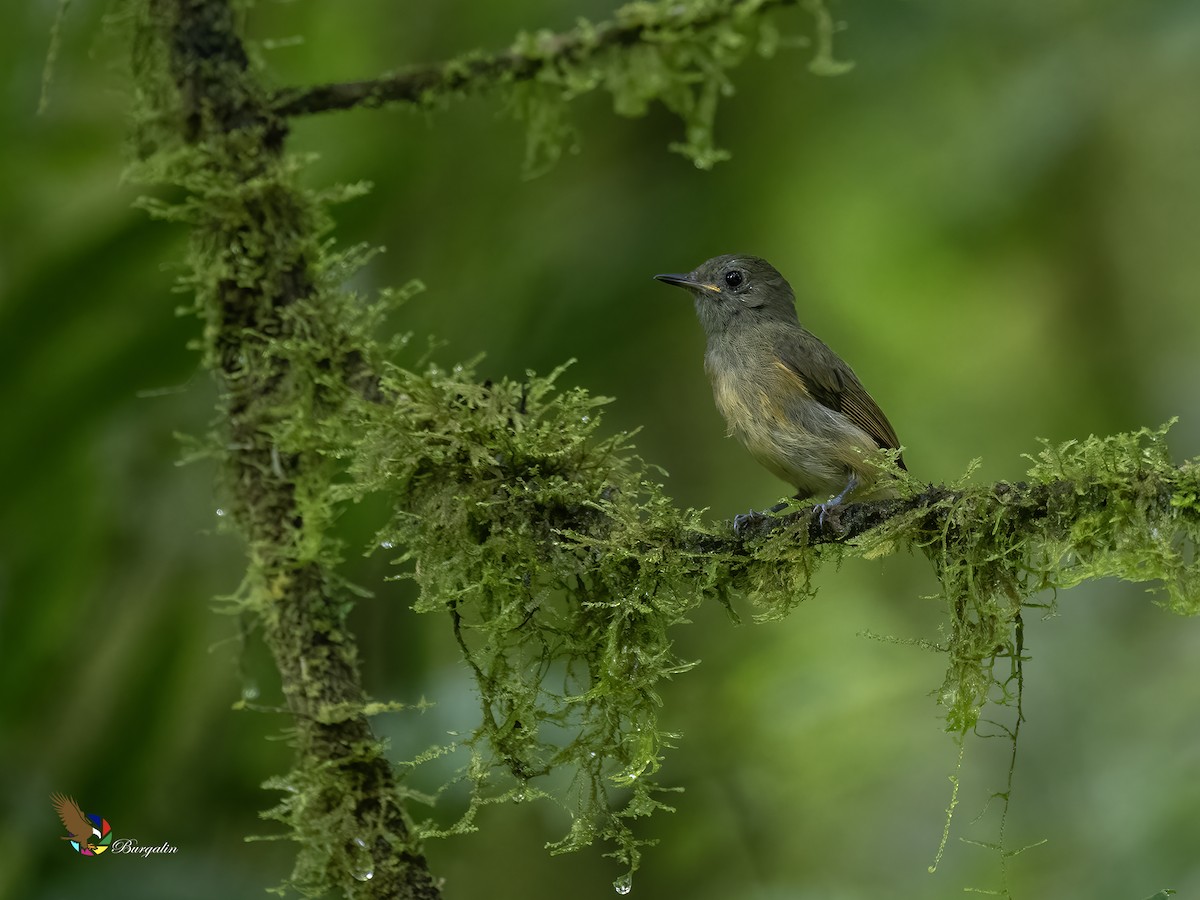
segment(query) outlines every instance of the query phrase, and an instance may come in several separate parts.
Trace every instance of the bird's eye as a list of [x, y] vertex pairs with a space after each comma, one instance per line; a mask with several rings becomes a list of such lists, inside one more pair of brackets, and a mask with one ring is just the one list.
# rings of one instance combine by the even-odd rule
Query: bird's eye
[[738, 288], [744, 281], [744, 274], [739, 270], [734, 269], [725, 273], [724, 280], [727, 286], [732, 289]]

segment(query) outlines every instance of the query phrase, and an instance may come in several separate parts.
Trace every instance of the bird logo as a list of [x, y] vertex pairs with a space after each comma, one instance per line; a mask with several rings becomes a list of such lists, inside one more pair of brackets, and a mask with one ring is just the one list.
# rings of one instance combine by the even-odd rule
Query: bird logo
[[96, 856], [109, 849], [112, 839], [111, 829], [107, 820], [94, 814], [85, 814], [73, 798], [65, 795], [55, 793], [51, 795], [51, 801], [68, 834], [60, 839], [70, 841], [73, 849], [82, 856]]

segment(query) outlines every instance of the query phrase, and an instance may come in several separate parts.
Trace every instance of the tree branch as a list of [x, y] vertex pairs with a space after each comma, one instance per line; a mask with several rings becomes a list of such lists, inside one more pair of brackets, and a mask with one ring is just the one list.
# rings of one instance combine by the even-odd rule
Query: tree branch
[[[322, 313], [316, 270], [318, 219], [307, 196], [291, 182], [283, 151], [288, 126], [271, 108], [249, 64], [227, 0], [149, 0], [146, 26], [134, 42], [135, 67], [150, 62], [138, 85], [159, 102], [153, 113], [168, 126], [153, 145], [185, 145], [158, 164], [189, 191], [185, 217], [193, 223], [192, 254], [198, 303], [206, 319], [205, 356], [220, 385], [231, 516], [247, 542], [250, 560], [243, 605], [258, 620], [281, 677], [283, 693], [293, 717], [298, 763], [275, 815], [289, 824], [301, 849], [293, 882], [308, 894], [335, 888], [351, 897], [433, 900], [441, 895], [411, 834], [394, 771], [368, 722], [355, 645], [343, 626], [349, 603], [333, 569], [337, 556], [319, 497], [329, 489], [327, 470], [304, 429], [318, 414], [320, 386], [294, 347], [320, 346], [344, 368], [353, 367], [353, 358], [333, 355], [346, 341]], [[157, 84], [166, 75], [175, 86], [174, 97]]]
[[[968, 492], [930, 483], [923, 491], [902, 499], [867, 500], [845, 504], [830, 512], [822, 522], [815, 508], [806, 508], [779, 516], [755, 512], [735, 531], [732, 521], [729, 536], [693, 533], [692, 538], [697, 549], [741, 555], [749, 555], [751, 542], [794, 527], [807, 545], [850, 543], [872, 530], [908, 514], [924, 512], [917, 524], [919, 531], [930, 533], [943, 527], [946, 509], [967, 497]], [[988, 502], [998, 508], [1002, 507], [1023, 524], [1030, 524], [1060, 515], [1068, 498], [1088, 497], [1090, 506], [1103, 507], [1107, 500], [1088, 485], [1067, 480], [1059, 480], [1048, 483], [998, 482], [989, 487]], [[1173, 487], [1164, 483], [1162, 489], [1164, 497], [1169, 498]]]
[[680, 3], [663, 11], [653, 7], [619, 9], [615, 20], [596, 25], [584, 24], [561, 34], [538, 34], [533, 50], [513, 49], [492, 55], [475, 55], [452, 61], [415, 68], [396, 74], [373, 79], [280, 90], [269, 101], [275, 115], [289, 117], [360, 107], [376, 107], [390, 103], [425, 104], [442, 97], [482, 92], [501, 85], [535, 79], [543, 72], [567, 64], [578, 65], [590, 63], [608, 51], [658, 39], [665, 33], [684, 30], [703, 31], [723, 22], [746, 18], [774, 7], [796, 4], [797, 0], [730, 0], [697, 9]]

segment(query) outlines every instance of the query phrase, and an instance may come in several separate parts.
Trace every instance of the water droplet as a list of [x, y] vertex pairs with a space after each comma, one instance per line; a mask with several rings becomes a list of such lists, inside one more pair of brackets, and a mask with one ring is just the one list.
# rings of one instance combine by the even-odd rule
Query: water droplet
[[590, 416], [586, 415], [585, 415], [581, 417], [581, 422], [586, 424], [590, 422]]
[[453, 368], [454, 374], [462, 374], [465, 368], [460, 364], [455, 364]]
[[627, 873], [614, 880], [613, 885], [615, 892], [620, 895], [626, 895], [630, 893], [632, 889], [632, 873]]
[[214, 511], [217, 517], [223, 517], [226, 515], [226, 511], [222, 508], [218, 508]]
[[260, 694], [259, 688], [256, 682], [252, 680], [248, 680], [243, 687], [241, 693], [243, 700], [251, 701], [257, 699]]
[[385, 540], [380, 543], [380, 547], [384, 549], [393, 549], [395, 545], [391, 540]]
[[354, 842], [360, 850], [354, 853], [355, 859], [351, 869], [352, 876], [359, 881], [370, 881], [373, 877], [373, 863], [364, 841], [355, 837]]

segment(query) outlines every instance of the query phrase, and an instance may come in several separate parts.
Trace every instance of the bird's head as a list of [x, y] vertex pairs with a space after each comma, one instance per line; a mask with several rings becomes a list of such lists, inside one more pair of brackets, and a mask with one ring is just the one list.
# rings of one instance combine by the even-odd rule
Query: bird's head
[[698, 316], [707, 334], [720, 333], [733, 325], [768, 320], [795, 322], [794, 292], [785, 278], [767, 261], [758, 257], [738, 254], [726, 254], [707, 260], [691, 272], [684, 274], [662, 274], [653, 276], [658, 280], [687, 289], [694, 297]]

